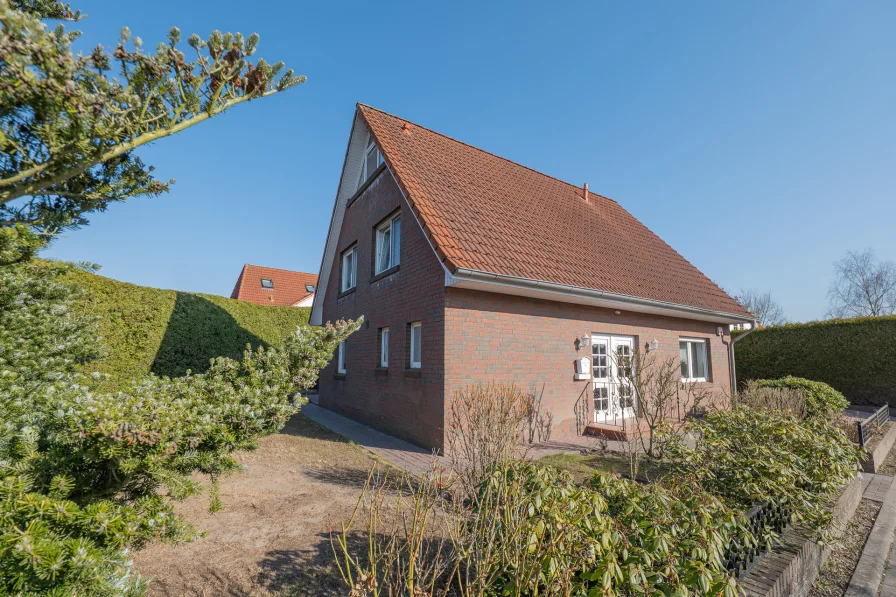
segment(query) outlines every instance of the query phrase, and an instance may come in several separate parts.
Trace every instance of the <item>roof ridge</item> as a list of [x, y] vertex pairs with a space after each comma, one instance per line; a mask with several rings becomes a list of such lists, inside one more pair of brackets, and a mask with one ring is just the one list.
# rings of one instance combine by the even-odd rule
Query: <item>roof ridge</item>
[[[513, 165], [520, 167], [583, 192], [583, 187], [574, 184], [520, 163], [453, 137], [407, 119], [369, 105], [364, 103], [358, 102], [357, 106], [366, 108], [418, 127], [432, 133], [480, 152], [491, 156]], [[597, 196], [614, 202], [618, 204], [616, 200], [601, 194], [594, 192], [589, 189], [589, 195]]]
[[243, 269], [250, 267], [269, 269], [291, 273], [294, 273], [319, 277], [319, 274], [315, 274], [310, 272], [306, 272], [295, 270], [265, 266], [245, 263]]

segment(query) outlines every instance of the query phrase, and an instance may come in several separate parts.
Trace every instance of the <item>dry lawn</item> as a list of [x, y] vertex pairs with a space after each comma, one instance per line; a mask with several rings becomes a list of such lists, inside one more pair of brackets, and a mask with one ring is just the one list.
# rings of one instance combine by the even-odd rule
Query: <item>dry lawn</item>
[[145, 577], [153, 577], [149, 596], [290, 595], [343, 595], [345, 591], [333, 561], [328, 532], [350, 516], [374, 460], [368, 452], [298, 414], [279, 434], [262, 439], [258, 451], [240, 454], [239, 459], [248, 468], [221, 480], [222, 510], [212, 515], [208, 511], [208, 496], [193, 498], [177, 506], [179, 513], [207, 534], [195, 542], [179, 545], [155, 544], [136, 554], [136, 570]]

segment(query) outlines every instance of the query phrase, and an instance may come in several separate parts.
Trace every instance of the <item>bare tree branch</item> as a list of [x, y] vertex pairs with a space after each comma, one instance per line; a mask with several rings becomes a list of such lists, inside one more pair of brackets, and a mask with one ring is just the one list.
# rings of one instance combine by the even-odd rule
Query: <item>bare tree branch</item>
[[784, 324], [787, 320], [783, 308], [773, 297], [770, 292], [761, 292], [757, 290], [749, 289], [742, 289], [735, 298], [745, 309], [754, 314], [761, 324], [765, 326], [772, 326]]
[[892, 261], [879, 261], [871, 248], [860, 252], [849, 251], [841, 260], [834, 263], [835, 278], [828, 291], [829, 306], [828, 317], [862, 317], [890, 315], [896, 313], [896, 264]]

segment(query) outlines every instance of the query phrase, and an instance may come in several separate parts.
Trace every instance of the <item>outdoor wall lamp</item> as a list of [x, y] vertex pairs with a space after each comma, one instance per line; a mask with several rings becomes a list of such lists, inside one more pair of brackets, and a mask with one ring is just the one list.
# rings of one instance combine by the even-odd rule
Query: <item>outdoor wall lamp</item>
[[578, 348], [579, 350], [587, 348], [591, 345], [591, 337], [586, 332], [580, 339], [576, 339], [579, 344]]
[[654, 340], [648, 344], [648, 352], [653, 351], [655, 351], [659, 349], [659, 343], [658, 341], [655, 337]]

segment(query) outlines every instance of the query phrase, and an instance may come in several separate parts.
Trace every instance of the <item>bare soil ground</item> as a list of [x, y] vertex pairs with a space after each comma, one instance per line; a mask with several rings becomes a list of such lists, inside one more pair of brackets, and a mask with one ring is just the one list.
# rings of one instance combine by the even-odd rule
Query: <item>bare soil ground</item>
[[333, 560], [328, 533], [349, 518], [374, 461], [370, 453], [298, 414], [279, 434], [262, 439], [258, 451], [240, 454], [238, 458], [248, 468], [221, 480], [222, 511], [209, 514], [207, 495], [191, 499], [177, 506], [179, 513], [207, 534], [196, 541], [176, 546], [156, 543], [135, 555], [136, 569], [143, 577], [152, 577], [149, 596], [291, 595], [343, 595], [345, 591]]

